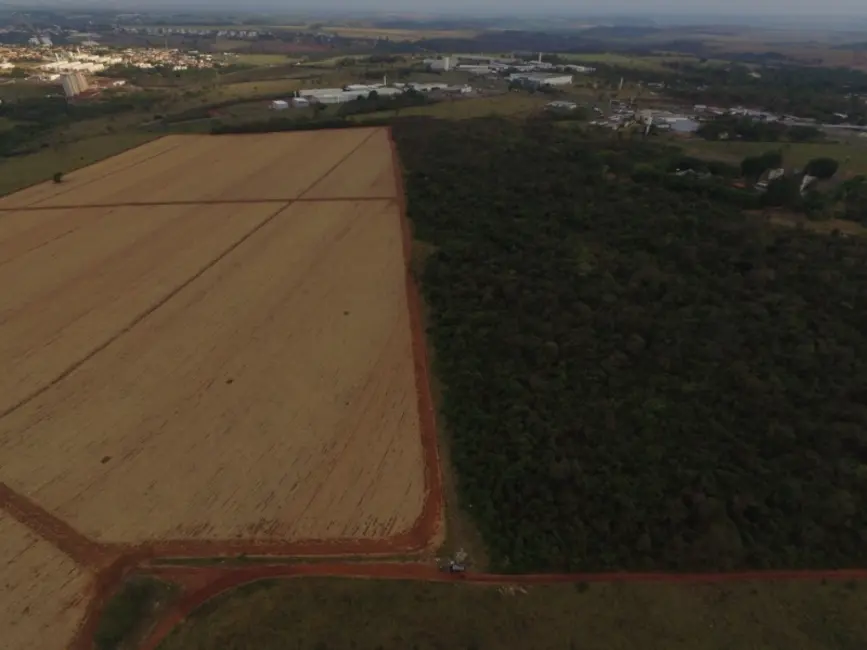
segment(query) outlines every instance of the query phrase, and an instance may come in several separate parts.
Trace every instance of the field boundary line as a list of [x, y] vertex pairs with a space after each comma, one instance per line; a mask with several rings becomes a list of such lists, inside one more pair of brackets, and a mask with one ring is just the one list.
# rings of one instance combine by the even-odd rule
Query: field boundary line
[[402, 170], [396, 143], [389, 127], [387, 137], [391, 153], [404, 260], [405, 288], [410, 329], [420, 434], [424, 460], [424, 481], [426, 494], [422, 512], [410, 532], [419, 545], [430, 545], [443, 530], [444, 493], [435, 413], [429, 375], [429, 362], [423, 322], [420, 292], [412, 273], [412, 227], [408, 218]]
[[103, 565], [108, 554], [107, 547], [91, 540], [77, 531], [70, 525], [4, 483], [0, 482], [0, 508], [39, 538], [50, 544], [85, 569], [98, 569]]
[[[111, 176], [134, 168], [139, 165], [154, 159], [166, 153], [173, 151], [181, 146], [181, 142], [166, 150], [157, 153], [123, 167], [113, 169], [103, 175], [62, 191], [61, 191], [48, 198], [53, 198], [88, 186], [94, 183], [102, 181]], [[126, 153], [159, 141], [167, 136], [163, 136], [121, 152]], [[115, 154], [115, 156], [109, 156], [71, 172], [74, 173], [108, 160], [120, 154]], [[38, 205], [39, 201], [50, 200], [48, 199], [39, 199], [34, 203], [30, 203], [23, 207], [34, 207]], [[48, 182], [48, 180], [17, 190], [22, 191]], [[14, 196], [14, 192], [6, 196]]]
[[370, 133], [366, 136], [336, 163], [320, 176], [310, 185], [302, 191], [298, 193], [298, 198], [294, 200], [303, 200], [306, 194], [310, 192], [321, 182], [334, 172], [352, 156], [356, 153], [376, 135], [382, 127], [371, 129]]
[[13, 207], [0, 207], [0, 218], [3, 213], [52, 211], [87, 209], [137, 207], [146, 207], [216, 205], [240, 205], [282, 203], [348, 202], [361, 202], [394, 201], [396, 196], [362, 196], [358, 197], [310, 198], [235, 199], [226, 199], [181, 200], [173, 201], [149, 201], [114, 203], [86, 204], [68, 204], [44, 206], [32, 205], [17, 208]]
[[55, 378], [0, 412], [1, 420], [38, 397], [68, 377], [82, 366], [119, 339], [216, 265], [276, 218], [281, 213], [289, 207], [291, 203], [283, 203], [280, 207], [185, 280], [137, 316], [125, 326], [94, 348], [83, 357], [69, 366]]

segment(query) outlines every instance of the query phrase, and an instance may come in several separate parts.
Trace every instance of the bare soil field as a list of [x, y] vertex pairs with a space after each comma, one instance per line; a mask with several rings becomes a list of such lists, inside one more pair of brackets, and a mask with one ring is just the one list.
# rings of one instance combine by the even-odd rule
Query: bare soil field
[[0, 415], [47, 385], [155, 305], [235, 243], [238, 239], [285, 206], [281, 203], [258, 203], [254, 204], [187, 205], [49, 210], [0, 213], [0, 282], [4, 288], [4, 299], [0, 311], [0, 358], [8, 365], [0, 380]]
[[40, 539], [27, 528], [5, 513], [0, 512], [0, 584], [3, 588], [0, 604], [0, 628], [2, 632], [2, 649], [7, 650], [30, 650], [34, 648], [68, 648], [85, 613], [91, 577], [49, 543]]
[[397, 192], [391, 151], [386, 130], [380, 129], [375, 133], [354, 152], [337, 169], [326, 175], [304, 194], [304, 199], [314, 199], [323, 198], [327, 199], [365, 197], [372, 198], [397, 196]]
[[8, 369], [0, 383], [0, 483], [29, 499], [97, 543], [145, 546], [153, 553], [193, 553], [292, 543], [351, 543], [401, 539], [408, 548], [420, 522], [433, 516], [426, 497], [432, 490], [420, 414], [413, 294], [407, 289], [406, 239], [388, 132], [379, 128], [244, 136], [167, 138], [80, 171], [63, 184], [44, 184], [5, 198], [0, 211], [0, 282], [7, 287], [0, 313], [0, 357]]
[[408, 275], [409, 236], [389, 132], [376, 128], [265, 135], [168, 137], [73, 173], [62, 183], [43, 183], [0, 200], [0, 281], [5, 289], [0, 311], [0, 358], [7, 369], [0, 383], [0, 578], [7, 587], [0, 610], [7, 619], [3, 647], [90, 648], [96, 617], [113, 585], [132, 567], [151, 558], [237, 554], [391, 553], [424, 549], [439, 538], [442, 496], [417, 292]]
[[[398, 213], [394, 202], [302, 202], [285, 209], [231, 253], [69, 375], [0, 420], [0, 480], [30, 496], [84, 534], [98, 541], [135, 543], [148, 540], [381, 538], [408, 530], [422, 511], [425, 489]], [[144, 264], [115, 254], [116, 263], [100, 275], [78, 265], [79, 274], [64, 274], [71, 287], [60, 307], [21, 286], [18, 301], [37, 314], [56, 308], [52, 323], [71, 318], [90, 301], [94, 320], [118, 318], [130, 300], [103, 290], [99, 282], [118, 288], [139, 284], [156, 294]], [[169, 265], [159, 249], [179, 245], [172, 227], [158, 228], [139, 249], [160, 267], [166, 289], [190, 276], [190, 266]], [[31, 320], [37, 332], [28, 340], [26, 312], [12, 340], [21, 349], [40, 350], [51, 336]], [[82, 353], [108, 335], [109, 327], [81, 329], [77, 342]], [[40, 273], [33, 284], [44, 291]], [[198, 224], [204, 238], [208, 225]], [[98, 333], [88, 342], [86, 332]]]
[[[319, 131], [273, 134], [210, 137], [194, 136], [170, 136], [69, 174], [62, 183], [44, 183], [0, 199], [0, 209], [69, 206], [73, 207], [149, 203], [292, 200], [334, 169], [338, 163], [370, 139], [388, 139], [383, 129], [346, 129], [328, 132], [326, 137]], [[387, 142], [382, 145], [387, 152]]]

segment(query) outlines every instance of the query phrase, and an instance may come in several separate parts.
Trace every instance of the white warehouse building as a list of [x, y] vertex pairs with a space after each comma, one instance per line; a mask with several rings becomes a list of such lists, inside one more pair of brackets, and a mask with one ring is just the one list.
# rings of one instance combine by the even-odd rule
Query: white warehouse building
[[427, 59], [423, 61], [424, 65], [430, 70], [435, 71], [449, 71], [452, 67], [452, 62], [451, 57], [447, 56], [441, 58]]
[[366, 99], [372, 91], [381, 97], [399, 95], [404, 91], [398, 88], [386, 87], [366, 87], [358, 90], [330, 89], [326, 88], [320, 89], [312, 89], [299, 91], [299, 97], [309, 101], [324, 104], [332, 104], [343, 103], [359, 99]]
[[74, 97], [88, 90], [89, 84], [81, 72], [72, 72], [61, 76], [61, 83], [65, 94], [67, 98]]
[[515, 73], [509, 75], [509, 80], [518, 83], [529, 86], [539, 87], [546, 86], [556, 86], [569, 85], [573, 83], [573, 75], [561, 74], [529, 73]]

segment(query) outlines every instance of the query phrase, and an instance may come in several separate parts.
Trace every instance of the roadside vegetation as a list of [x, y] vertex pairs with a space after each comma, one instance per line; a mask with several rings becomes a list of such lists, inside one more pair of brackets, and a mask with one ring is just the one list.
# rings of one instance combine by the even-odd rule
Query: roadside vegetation
[[97, 628], [94, 639], [96, 650], [118, 650], [135, 647], [135, 642], [165, 605], [171, 600], [177, 588], [173, 585], [150, 577], [136, 577], [126, 580], [106, 604]]
[[729, 650], [733, 648], [796, 648], [800, 650], [862, 650], [867, 644], [867, 619], [862, 614], [867, 603], [864, 588], [855, 584], [780, 583], [721, 586], [598, 583], [517, 588], [454, 584], [328, 579], [295, 579], [251, 584], [207, 602], [161, 644], [160, 650], [283, 650], [290, 648], [301, 650], [489, 650], [633, 650]]

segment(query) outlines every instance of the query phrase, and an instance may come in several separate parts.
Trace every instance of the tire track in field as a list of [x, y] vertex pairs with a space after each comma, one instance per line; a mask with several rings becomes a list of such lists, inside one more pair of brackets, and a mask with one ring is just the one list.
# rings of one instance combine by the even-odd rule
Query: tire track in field
[[[145, 201], [114, 203], [84, 204], [68, 204], [44, 206], [34, 205], [19, 207], [0, 207], [0, 219], [5, 213], [26, 212], [36, 212], [57, 210], [92, 209], [134, 207], [154, 207], [188, 205], [192, 206], [207, 205], [238, 205], [276, 203], [285, 203], [342, 202], [362, 202], [391, 201], [395, 200], [395, 196], [362, 196], [360, 197], [345, 197], [325, 198], [317, 197], [288, 199], [284, 198], [248, 199], [214, 199], [192, 200], [158, 201]], [[309, 188], [303, 191], [308, 192]]]
[[0, 508], [41, 539], [49, 543], [85, 569], [97, 570], [103, 567], [111, 556], [108, 548], [84, 536], [67, 523], [50, 513], [26, 497], [16, 492], [4, 483], [0, 483]]
[[161, 298], [131, 320], [128, 324], [99, 344], [81, 358], [70, 365], [56, 377], [50, 381], [0, 412], [0, 420], [8, 416], [46, 392], [68, 377], [78, 369], [127, 333], [216, 265], [273, 220], [289, 206], [283, 203], [279, 208], [190, 276]]
[[[71, 227], [68, 229], [47, 239], [39, 238], [40, 243], [22, 251], [19, 251], [5, 259], [0, 259], [0, 268], [25, 256], [57, 242], [83, 229], [93, 225], [90, 220], [99, 221], [111, 215], [116, 209], [110, 206], [105, 207], [106, 212], [96, 215], [86, 214], [87, 221]], [[52, 225], [46, 223], [46, 227]], [[24, 238], [21, 236], [15, 236], [19, 238]]]

